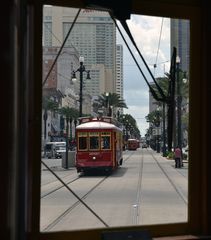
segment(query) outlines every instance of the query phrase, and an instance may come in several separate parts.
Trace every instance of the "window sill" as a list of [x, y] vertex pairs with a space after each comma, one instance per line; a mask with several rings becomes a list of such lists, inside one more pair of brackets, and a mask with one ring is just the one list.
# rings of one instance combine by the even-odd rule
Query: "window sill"
[[211, 238], [211, 236], [200, 236], [188, 235], [185, 235], [181, 236], [173, 236], [165, 237], [153, 238], [153, 240], [190, 240], [199, 239], [210, 240]]

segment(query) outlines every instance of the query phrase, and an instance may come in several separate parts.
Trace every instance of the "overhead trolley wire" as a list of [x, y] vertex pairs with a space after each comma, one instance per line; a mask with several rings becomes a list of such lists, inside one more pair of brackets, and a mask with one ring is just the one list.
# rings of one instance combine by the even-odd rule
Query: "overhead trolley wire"
[[157, 66], [158, 55], [159, 53], [160, 47], [160, 43], [162, 34], [162, 30], [163, 26], [164, 18], [162, 18], [161, 26], [159, 38], [158, 47], [157, 51], [156, 58], [154, 66], [154, 76], [155, 74], [155, 69]]
[[[162, 97], [163, 98], [161, 98], [158, 97], [156, 93], [155, 94], [156, 98], [154, 99], [158, 98], [157, 99], [159, 98], [159, 102], [160, 101], [164, 101], [166, 98], [166, 97], [163, 91], [159, 85], [158, 84], [154, 77], [145, 60], [136, 44], [134, 39], [126, 22], [126, 20], [122, 21], [120, 21], [120, 22], [130, 38], [131, 41], [138, 52], [144, 64], [153, 80], [158, 90]], [[150, 87], [150, 91], [152, 88], [150, 84], [148, 83], [149, 84], [151, 88]], [[148, 82], [147, 79], [145, 80]]]
[[166, 101], [166, 97], [163, 91], [156, 81], [147, 64], [141, 53], [136, 44], [128, 27], [126, 21], [120, 21], [120, 22], [130, 38], [130, 39], [138, 52], [144, 64], [153, 80], [158, 90], [162, 97], [162, 98], [159, 97], [148, 81], [144, 73], [138, 63], [138, 62], [135, 57], [127, 42], [120, 29], [114, 17], [113, 17], [111, 13], [110, 15], [114, 22], [118, 30], [126, 45], [129, 51], [137, 66], [142, 75], [150, 90], [154, 98], [158, 101]]

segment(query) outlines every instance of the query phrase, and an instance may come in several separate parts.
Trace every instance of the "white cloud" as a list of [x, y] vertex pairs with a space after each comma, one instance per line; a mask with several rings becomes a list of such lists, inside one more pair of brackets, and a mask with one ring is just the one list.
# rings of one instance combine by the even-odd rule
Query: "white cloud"
[[[134, 18], [132, 15], [131, 20], [128, 21], [128, 25], [135, 41], [144, 58], [148, 65], [152, 67], [156, 62], [157, 57], [157, 71], [161, 71], [163, 74], [163, 68], [162, 63], [170, 60], [170, 23], [169, 19], [156, 17], [142, 16], [134, 15]], [[160, 42], [159, 52], [158, 47], [161, 29], [162, 22], [163, 20], [162, 32]]]
[[[133, 37], [141, 53], [148, 65], [153, 75], [156, 77], [164, 76], [164, 72], [169, 72], [170, 60], [170, 20], [165, 18], [163, 21], [162, 34], [161, 36], [159, 52], [158, 51], [158, 47], [161, 28], [162, 18], [156, 17], [143, 16], [133, 15], [129, 21], [127, 22], [130, 29]], [[132, 115], [136, 120], [140, 131], [143, 137], [144, 136], [148, 127], [148, 124], [145, 119], [149, 112], [149, 90], [147, 85], [142, 75], [138, 69], [132, 57], [123, 41], [121, 37], [117, 36], [118, 42], [122, 44], [124, 48], [123, 56], [124, 58], [123, 64], [124, 66], [124, 98], [128, 107], [124, 112]], [[145, 67], [143, 69], [143, 63], [141, 63], [141, 59], [132, 44], [127, 35], [126, 36], [123, 29], [122, 31], [130, 47], [145, 75], [149, 82], [153, 81], [150, 76]], [[156, 63], [157, 67], [155, 69], [153, 65]], [[157, 58], [157, 64], [156, 62], [156, 56]]]

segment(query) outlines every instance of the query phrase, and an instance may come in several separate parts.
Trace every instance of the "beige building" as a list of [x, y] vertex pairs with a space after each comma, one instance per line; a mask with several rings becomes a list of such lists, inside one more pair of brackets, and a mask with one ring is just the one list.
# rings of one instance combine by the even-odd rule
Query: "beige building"
[[45, 82], [43, 86], [44, 89], [49, 88], [55, 88], [56, 90], [60, 90], [62, 94], [65, 94], [66, 89], [71, 88], [71, 77], [73, 69], [77, 67], [79, 64], [79, 60], [78, 62], [79, 57], [78, 53], [74, 47], [64, 47], [55, 64], [48, 78], [46, 80], [46, 77], [56, 57], [60, 49], [61, 48], [57, 47], [44, 46], [43, 49], [43, 82]]
[[[91, 80], [88, 82], [84, 81], [84, 89], [93, 96], [99, 95], [105, 92], [116, 92], [116, 34], [115, 25], [107, 12], [97, 11], [81, 10], [80, 14], [66, 42], [65, 47], [74, 47], [80, 56], [84, 56], [84, 64], [87, 70], [90, 70]], [[77, 9], [66, 8], [51, 6], [44, 6], [43, 33], [43, 46], [61, 46], [68, 32], [77, 13]], [[77, 66], [76, 68], [72, 70], [77, 70]]]

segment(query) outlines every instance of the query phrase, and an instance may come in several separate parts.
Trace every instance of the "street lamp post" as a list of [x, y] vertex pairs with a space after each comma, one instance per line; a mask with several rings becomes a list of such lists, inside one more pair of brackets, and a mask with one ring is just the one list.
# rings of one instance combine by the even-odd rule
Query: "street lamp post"
[[156, 143], [156, 147], [157, 153], [160, 153], [160, 108], [158, 107], [156, 111], [156, 119], [155, 123], [156, 129], [156, 141], [157, 139]]
[[68, 169], [68, 157], [69, 143], [68, 139], [69, 125], [68, 126], [69, 122], [69, 118], [67, 116], [66, 121], [66, 146], [65, 161], [65, 168]]
[[181, 104], [182, 100], [181, 93], [180, 85], [179, 70], [180, 59], [178, 55], [176, 58], [177, 74], [177, 144], [180, 149], [182, 148], [181, 139]]
[[80, 103], [79, 110], [79, 117], [82, 117], [82, 110], [83, 94], [83, 72], [86, 72], [87, 74], [87, 78], [85, 79], [91, 79], [90, 76], [90, 71], [85, 69], [84, 62], [84, 57], [81, 57], [79, 58], [80, 66], [76, 71], [73, 71], [72, 76], [72, 81], [76, 81], [77, 80], [76, 77], [76, 72], [79, 72], [80, 74], [80, 85], [79, 102]]
[[106, 115], [109, 116], [109, 106], [110, 108], [109, 103], [109, 94], [107, 91], [105, 95], [106, 95]]

